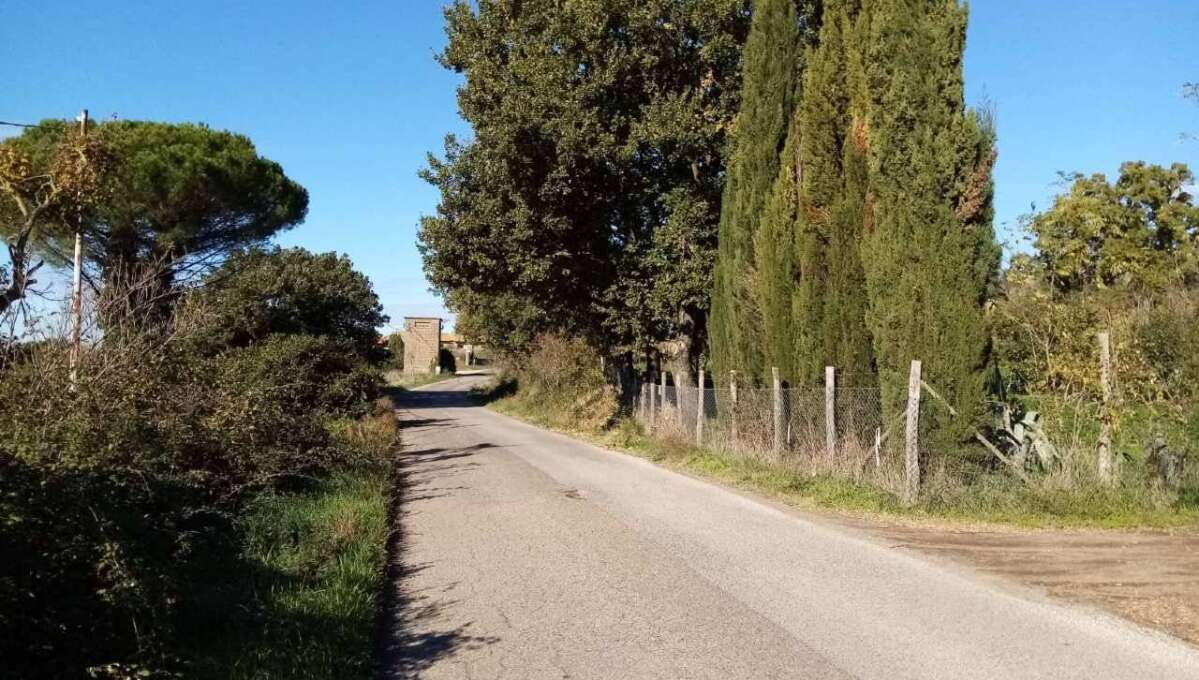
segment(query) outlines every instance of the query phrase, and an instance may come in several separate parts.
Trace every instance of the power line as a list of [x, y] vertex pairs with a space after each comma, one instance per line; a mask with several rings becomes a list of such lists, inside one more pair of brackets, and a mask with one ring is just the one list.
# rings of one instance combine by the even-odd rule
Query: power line
[[4, 121], [0, 121], [0, 125], [4, 125], [16, 127], [29, 128], [36, 127], [36, 125], [30, 124], [17, 123]]

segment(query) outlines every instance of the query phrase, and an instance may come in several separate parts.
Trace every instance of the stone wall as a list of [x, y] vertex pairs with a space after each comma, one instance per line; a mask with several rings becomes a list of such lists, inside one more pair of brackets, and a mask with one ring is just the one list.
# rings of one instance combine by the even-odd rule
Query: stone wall
[[436, 364], [441, 342], [442, 319], [434, 317], [405, 317], [404, 330], [402, 334], [404, 342], [404, 373], [430, 373], [436, 370]]

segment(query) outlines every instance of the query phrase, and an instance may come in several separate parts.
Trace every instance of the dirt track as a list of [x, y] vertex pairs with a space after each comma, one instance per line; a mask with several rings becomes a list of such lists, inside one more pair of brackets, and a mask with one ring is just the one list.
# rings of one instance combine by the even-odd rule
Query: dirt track
[[1036, 588], [1053, 597], [1100, 608], [1199, 645], [1199, 533], [1038, 532], [954, 530], [923, 527], [891, 526], [854, 522], [892, 542]]

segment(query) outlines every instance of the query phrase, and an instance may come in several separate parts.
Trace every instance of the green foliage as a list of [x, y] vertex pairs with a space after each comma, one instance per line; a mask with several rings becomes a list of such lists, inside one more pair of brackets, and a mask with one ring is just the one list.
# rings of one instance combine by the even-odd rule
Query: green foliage
[[187, 677], [221, 679], [234, 678], [257, 679], [369, 677], [373, 659], [371, 633], [376, 615], [378, 593], [382, 590], [384, 552], [387, 530], [388, 475], [381, 465], [350, 473], [340, 473], [301, 494], [266, 494], [252, 501], [238, 526], [244, 535], [236, 570], [212, 563], [196, 597], [189, 599], [184, 614], [185, 646], [193, 660]]
[[389, 368], [396, 370], [402, 370], [404, 363], [404, 343], [402, 333], [396, 332], [389, 335], [387, 339], [387, 364]]
[[217, 348], [246, 346], [274, 334], [321, 336], [340, 344], [363, 359], [380, 360], [384, 357], [377, 343], [377, 328], [388, 321], [368, 279], [354, 268], [348, 257], [331, 253], [315, 254], [301, 248], [267, 250], [255, 249], [234, 253], [210, 278], [194, 301], [212, 311], [210, 346]]
[[[802, 69], [801, 54], [804, 39], [813, 32], [813, 13], [797, 15], [794, 0], [760, 0], [755, 5], [750, 32], [742, 58], [744, 74], [740, 109], [737, 115], [721, 203], [718, 246], [713, 282], [710, 339], [712, 369], [721, 376], [732, 370], [745, 372], [753, 379], [764, 379], [769, 372], [761, 345], [762, 313], [758, 308], [765, 294], [774, 292], [787, 272], [776, 269], [764, 272], [758, 268], [754, 248], [768, 238], [770, 246], [787, 249], [785, 237], [778, 233], [758, 237], [759, 224], [778, 171]], [[769, 265], [786, 260], [772, 252], [762, 255]], [[787, 324], [780, 322], [774, 333], [786, 332]]]
[[96, 132], [108, 145], [117, 162], [107, 178], [108, 196], [87, 230], [88, 252], [111, 275], [140, 262], [166, 260], [176, 273], [223, 256], [232, 249], [260, 244], [271, 236], [302, 221], [307, 211], [308, 195], [304, 188], [288, 178], [278, 164], [259, 156], [252, 142], [245, 136], [194, 124], [173, 124], [139, 121], [115, 121], [98, 124]]
[[1067, 193], [1058, 196], [1050, 209], [1031, 218], [1028, 226], [1035, 237], [1037, 257], [1054, 287], [1065, 293], [1091, 288], [1119, 288], [1156, 291], [1173, 286], [1193, 286], [1199, 283], [1199, 210], [1186, 190], [1195, 180], [1187, 166], [1178, 162], [1167, 168], [1142, 162], [1128, 162], [1121, 166], [1119, 179], [1112, 185], [1103, 174], [1067, 176], [1072, 183]]
[[[511, 395], [497, 403], [500, 409], [515, 414], [534, 417], [543, 424], [553, 427], [594, 432], [610, 424], [616, 416], [618, 404], [613, 388], [608, 384], [600, 367], [595, 349], [582, 339], [546, 334], [538, 337], [528, 355], [511, 367], [511, 375], [501, 378], [495, 390], [496, 395]], [[506, 383], [506, 379], [515, 379], [517, 389]]]
[[496, 347], [525, 348], [540, 331], [553, 330], [580, 336], [616, 350], [644, 350], [660, 340], [681, 336], [698, 350], [705, 328], [726, 135], [737, 107], [741, 43], [748, 25], [745, 0], [586, 0], [579, 2], [491, 0], [479, 3], [457, 2], [446, 9], [448, 42], [441, 63], [464, 76], [458, 103], [474, 134], [469, 144], [448, 138], [443, 159], [431, 158], [423, 176], [441, 191], [437, 214], [421, 220], [420, 237], [428, 278], [457, 312], [466, 314], [480, 336]]
[[[309, 200], [305, 189], [288, 178], [278, 164], [260, 157], [248, 137], [199, 125], [128, 121], [94, 123], [83, 137], [69, 121], [47, 120], [4, 142], [0, 155], [0, 189], [0, 206], [0, 232], [15, 240], [14, 287], [22, 289], [31, 251], [37, 251], [49, 261], [64, 265], [64, 253], [72, 253], [74, 233], [82, 226], [86, 259], [100, 266], [108, 295], [119, 289], [137, 299], [126, 302], [144, 316], [165, 311], [179, 279], [195, 279], [235, 249], [261, 244], [278, 232], [303, 221]], [[18, 214], [37, 217], [37, 225], [13, 218]], [[20, 193], [33, 190], [37, 200], [21, 199]], [[12, 289], [10, 297], [18, 298], [24, 293]]]
[[[352, 330], [373, 323], [378, 310], [369, 304], [344, 308], [346, 290], [318, 284], [326, 272], [310, 267], [306, 271], [315, 281], [298, 286], [299, 272], [288, 273], [307, 304], [332, 316], [325, 320], [301, 314], [307, 323], [296, 325], [294, 315], [261, 317], [213, 292], [229, 282], [213, 280], [157, 323], [115, 327], [83, 354], [75, 391], [60, 388], [68, 383], [68, 348], [62, 342], [48, 342], [7, 354], [0, 364], [0, 402], [6, 405], [0, 424], [0, 545], [7, 557], [0, 565], [0, 651], [8, 671], [20, 677], [80, 677], [91, 667], [101, 674], [144, 672], [159, 678], [189, 661], [179, 629], [186, 611], [195, 604], [197, 577], [213, 578], [212, 569], [238, 569], [237, 561], [228, 557], [239, 541], [238, 519], [258, 492], [301, 490], [326, 474], [378, 458], [379, 446], [365, 445], [362, 428], [349, 422], [366, 414], [378, 391], [379, 376], [357, 351]], [[273, 256], [290, 263], [294, 251], [258, 256], [244, 271], [265, 268]], [[363, 280], [365, 299], [374, 298]], [[286, 307], [286, 295], [274, 300]]]
[[758, 270], [765, 286], [760, 306], [763, 311], [765, 355], [789, 379], [808, 385], [820, 381], [826, 365], [838, 367], [846, 385], [872, 385], [874, 369], [870, 334], [866, 324], [867, 295], [860, 252], [866, 229], [865, 200], [869, 182], [862, 131], [867, 105], [860, 88], [850, 87], [864, 79], [861, 38], [866, 17], [853, 2], [826, 2], [817, 44], [808, 49], [803, 76], [803, 92], [794, 114], [778, 178], [762, 223]]
[[1000, 252], [991, 227], [992, 166], [995, 159], [993, 130], [986, 119], [966, 109], [963, 100], [962, 60], [968, 11], [955, 0], [882, 0], [872, 3], [865, 60], [870, 106], [863, 130], [871, 183], [867, 198], [867, 235], [862, 252], [869, 298], [868, 318], [887, 412], [902, 411], [910, 360], [924, 361], [924, 379], [948, 399], [959, 415], [955, 417], [945, 410], [922, 419], [931, 451], [945, 455], [957, 454], [987, 417], [985, 384], [991, 362], [991, 345], [982, 311], [989, 287], [997, 272]]

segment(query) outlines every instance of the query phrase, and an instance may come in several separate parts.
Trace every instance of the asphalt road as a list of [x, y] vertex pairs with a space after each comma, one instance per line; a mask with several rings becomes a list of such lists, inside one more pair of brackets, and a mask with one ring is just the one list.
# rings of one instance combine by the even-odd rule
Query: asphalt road
[[826, 520], [788, 510], [625, 456], [521, 423], [469, 403], [463, 391], [480, 378], [458, 378], [410, 393], [402, 402], [405, 484], [396, 554], [395, 609], [383, 623], [395, 643], [386, 658], [385, 677], [490, 679], [789, 678], [967, 679], [1066, 678], [1199, 679], [1199, 650], [1101, 613], [1052, 602], [1035, 593], [926, 558]]

